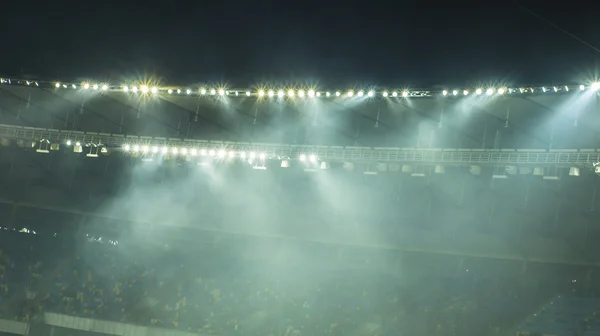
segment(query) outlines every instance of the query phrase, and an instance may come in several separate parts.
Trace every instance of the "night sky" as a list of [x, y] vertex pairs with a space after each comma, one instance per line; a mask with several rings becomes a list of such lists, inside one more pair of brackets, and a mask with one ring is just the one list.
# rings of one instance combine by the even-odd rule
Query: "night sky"
[[259, 83], [316, 82], [325, 85], [352, 85], [361, 84], [427, 87], [438, 85], [469, 85], [499, 81], [521, 85], [578, 83], [596, 77], [600, 63], [600, 53], [544, 21], [548, 20], [600, 49], [599, 5], [573, 5], [568, 2], [523, 2], [525, 6], [543, 18], [539, 18], [511, 1], [452, 2], [410, 1], [385, 2], [371, 1], [235, 1], [54, 1], [40, 2], [26, 1], [3, 4], [2, 23], [4, 31], [0, 67], [0, 75], [64, 81], [84, 79], [119, 81], [138, 76], [156, 76], [165, 83], [185, 85], [200, 82], [224, 82], [237, 87]]

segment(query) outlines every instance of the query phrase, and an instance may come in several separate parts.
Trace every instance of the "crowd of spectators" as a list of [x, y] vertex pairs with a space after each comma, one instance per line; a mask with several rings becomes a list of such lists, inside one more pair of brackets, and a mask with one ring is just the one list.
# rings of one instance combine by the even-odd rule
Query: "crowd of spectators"
[[140, 244], [134, 247], [112, 241], [88, 237], [77, 243], [69, 239], [6, 231], [0, 231], [0, 312], [3, 317], [31, 321], [44, 312], [49, 312], [217, 335], [396, 335], [420, 332], [432, 335], [475, 334], [506, 327], [532, 310], [531, 306], [544, 298], [511, 275], [496, 277], [496, 273], [459, 269], [449, 272], [415, 270], [415, 276], [406, 276], [407, 270], [399, 271], [368, 267], [374, 262], [358, 261], [351, 267], [335, 267], [335, 260], [312, 265], [285, 260], [276, 267], [266, 261], [241, 259], [238, 254], [215, 247], [203, 250]]

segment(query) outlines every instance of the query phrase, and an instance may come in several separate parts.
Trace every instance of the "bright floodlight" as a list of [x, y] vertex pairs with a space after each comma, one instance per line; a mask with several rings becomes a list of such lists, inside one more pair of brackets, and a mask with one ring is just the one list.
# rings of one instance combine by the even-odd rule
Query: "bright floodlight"
[[289, 97], [293, 97], [295, 94], [293, 90], [288, 90], [288, 95]]
[[173, 90], [172, 89], [168, 89], [168, 94], [172, 94], [173, 92]]
[[82, 86], [84, 86], [84, 89], [89, 89], [90, 87], [91, 86], [87, 83], [86, 83]]
[[468, 90], [464, 90], [463, 93], [463, 95], [468, 95], [469, 93], [469, 91]]
[[361, 97], [365, 94], [364, 93], [362, 90], [358, 92], [358, 96]]
[[447, 90], [443, 90], [442, 94], [445, 96], [449, 93], [448, 92]]
[[149, 146], [145, 145], [142, 147], [142, 151], [146, 153], [149, 151]]
[[488, 88], [490, 89], [487, 89], [486, 93], [488, 94], [486, 95], [490, 95], [493, 94], [494, 90], [492, 88]]
[[373, 97], [374, 93], [373, 91], [369, 91], [368, 93], [368, 97]]
[[263, 160], [266, 158], [266, 154], [264, 153], [260, 153], [259, 156], [260, 159]]
[[225, 95], [225, 91], [223, 89], [219, 89], [218, 92], [220, 96], [221, 96]]
[[354, 95], [353, 91], [349, 91], [347, 94], [348, 97], [352, 97]]
[[452, 94], [455, 96], [459, 93], [458, 92], [457, 90], [453, 90]]
[[166, 147], [162, 147], [161, 151], [164, 155], [165, 154], [168, 152], [168, 148], [165, 146]]
[[596, 90], [600, 89], [600, 82], [594, 82], [593, 84], [592, 82], [591, 88], [592, 90]]
[[298, 92], [298, 96], [300, 97], [304, 97], [305, 95], [305, 91], [303, 90], [299, 90]]
[[338, 98], [341, 94], [338, 90], [335, 94]]
[[403, 97], [408, 97], [408, 91], [403, 91], [402, 94]]
[[60, 88], [60, 83], [56, 83], [55, 86], [56, 88]]
[[274, 91], [273, 90], [269, 90], [268, 92], [268, 96], [271, 97], [275, 96], [274, 95]]
[[96, 83], [94, 86], [93, 84], [93, 89], [96, 90], [100, 89], [99, 88], [99, 87]]
[[129, 91], [129, 87], [127, 86], [123, 86], [123, 88], [122, 88], [124, 92], [128, 92]]
[[498, 88], [498, 94], [503, 95], [505, 93], [505, 89], [504, 88], [500, 88], [499, 90]]
[[207, 93], [206, 89], [202, 88], [200, 91], [201, 94], [204, 95]]
[[388, 92], [384, 91], [382, 95], [384, 96], [382, 97], [387, 97], [388, 96]]
[[309, 160], [312, 162], [316, 162], [317, 159], [315, 155], [310, 155]]
[[478, 95], [482, 94], [482, 89], [478, 88], [477, 90], [476, 88], [476, 94]]
[[248, 90], [246, 93], [246, 96], [250, 96], [251, 94], [250, 90], [249, 92]]
[[153, 93], [157, 93], [158, 92], [158, 88], [154, 87], [151, 89], [152, 94]]
[[308, 91], [309, 98], [310, 97], [316, 96], [315, 95], [315, 91], [311, 89], [311, 90]]
[[108, 85], [103, 85], [102, 88], [103, 92], [104, 91], [108, 90]]
[[136, 93], [138, 92], [138, 88], [134, 86], [133, 88], [132, 86], [132, 90], [135, 94]]
[[144, 85], [142, 87], [141, 85], [141, 90], [143, 93], [147, 93], [149, 90], [148, 86]]
[[140, 150], [140, 146], [138, 145], [134, 145], [133, 147], [133, 151], [136, 152], [138, 152]]
[[123, 150], [128, 151], [130, 150], [130, 145], [127, 145], [127, 144], [123, 146]]
[[579, 88], [582, 92], [585, 88], [585, 86], [584, 85], [580, 85]]
[[263, 97], [265, 93], [263, 90], [260, 90], [258, 93], [259, 97]]
[[306, 159], [306, 155], [302, 154], [301, 156], [300, 154], [299, 160], [301, 161], [305, 161]]
[[284, 95], [284, 94], [283, 90], [279, 90], [278, 93], [278, 97], [283, 97]]

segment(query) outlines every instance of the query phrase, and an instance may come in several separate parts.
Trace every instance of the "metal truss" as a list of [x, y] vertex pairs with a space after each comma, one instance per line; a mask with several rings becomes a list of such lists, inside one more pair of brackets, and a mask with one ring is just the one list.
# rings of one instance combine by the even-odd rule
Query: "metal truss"
[[441, 164], [462, 166], [475, 165], [525, 165], [548, 166], [590, 166], [600, 161], [600, 149], [558, 149], [554, 150], [536, 149], [473, 149], [451, 148], [406, 148], [384, 147], [326, 146], [219, 141], [155, 137], [72, 131], [5, 125], [0, 125], [0, 137], [34, 142], [46, 140], [52, 143], [64, 144], [68, 141], [79, 142], [83, 145], [103, 146], [110, 149], [120, 150], [125, 146], [150, 146], [204, 150], [247, 152], [263, 153], [268, 157], [287, 157], [295, 159], [303, 155], [316, 155], [320, 160], [338, 162], [371, 163], [409, 163], [434, 165]]

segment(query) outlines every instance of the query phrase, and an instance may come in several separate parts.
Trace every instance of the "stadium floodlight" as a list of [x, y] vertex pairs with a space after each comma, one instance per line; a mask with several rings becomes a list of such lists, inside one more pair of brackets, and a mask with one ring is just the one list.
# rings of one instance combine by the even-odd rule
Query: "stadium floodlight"
[[483, 91], [481, 88], [477, 88], [479, 89], [476, 89], [476, 93], [477, 95], [481, 95]]
[[585, 86], [584, 85], [580, 85], [579, 88], [581, 91], [585, 90]]
[[98, 84], [94, 84], [93, 87], [94, 90], [98, 90], [99, 89], [99, 85]]
[[56, 88], [60, 88], [61, 84], [57, 82], [55, 85]]
[[279, 90], [278, 93], [278, 97], [282, 98], [284, 95], [284, 94], [283, 90]]
[[403, 97], [408, 97], [409, 96], [409, 92], [407, 91], [403, 91], [402, 94]]
[[599, 90], [600, 88], [600, 82], [595, 82], [591, 84], [590, 88], [593, 90]]
[[337, 90], [335, 94], [336, 96], [337, 97], [338, 97], [342, 94], [338, 91]]
[[152, 93], [156, 94], [158, 92], [158, 88], [157, 87], [153, 87], [151, 90]]
[[221, 89], [219, 89], [218, 92], [219, 95], [221, 96], [225, 95], [225, 90]]
[[288, 96], [290, 97], [294, 97], [295, 93], [294, 90], [288, 90]]
[[498, 90], [498, 94], [501, 95], [503, 95], [505, 93], [505, 89], [503, 88], [499, 88]]
[[383, 97], [388, 97], [388, 92], [386, 91], [385, 90], [382, 94]]
[[104, 84], [102, 87], [103, 92], [104, 91], [107, 91], [109, 89], [108, 85]]
[[200, 88], [200, 93], [201, 95], [205, 95], [207, 92], [207, 90], [203, 88], [201, 90]]
[[351, 90], [347, 92], [347, 96], [350, 97], [352, 97], [354, 94], [355, 93]]
[[397, 97], [398, 93], [394, 91], [392, 94], [393, 97]]
[[494, 93], [494, 89], [492, 88], [488, 88], [486, 92], [487, 95], [492, 95]]
[[448, 91], [447, 90], [443, 90], [442, 93], [445, 97], [448, 93]]
[[374, 92], [373, 91], [369, 91], [368, 93], [368, 97], [373, 97], [374, 96]]
[[457, 90], [453, 90], [452, 95], [453, 93], [453, 97], [454, 96], [458, 95], [458, 91]]
[[468, 90], [464, 90], [463, 92], [463, 96], [464, 94], [465, 96], [469, 94], [469, 91]]
[[299, 90], [298, 92], [298, 96], [301, 98], [303, 98], [305, 95], [305, 91], [303, 90]]
[[[364, 93], [361, 89], [359, 92], [358, 90], [358, 96], [361, 97], [365, 94]], [[349, 96], [351, 96], [350, 94]]]
[[[251, 92], [250, 91], [246, 91], [246, 96], [250, 96], [251, 94]], [[264, 94], [263, 93], [263, 95], [264, 95]]]
[[315, 91], [311, 89], [311, 90], [308, 91], [308, 96], [310, 97], [314, 97], [315, 95]]

